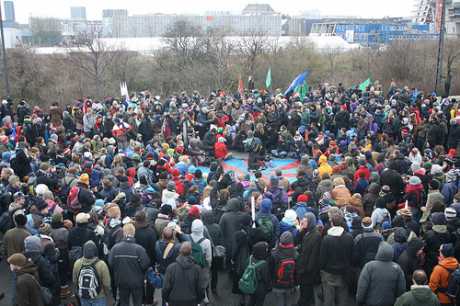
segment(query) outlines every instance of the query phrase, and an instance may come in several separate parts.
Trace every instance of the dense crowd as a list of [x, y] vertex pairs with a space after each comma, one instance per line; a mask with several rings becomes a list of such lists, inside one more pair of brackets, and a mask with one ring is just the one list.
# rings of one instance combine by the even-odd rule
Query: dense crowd
[[[218, 285], [220, 277], [229, 275], [232, 282], [232, 293], [239, 296], [241, 305], [262, 306], [267, 295], [276, 306], [338, 305], [397, 306], [416, 305], [459, 305], [460, 268], [460, 106], [455, 99], [441, 98], [392, 83], [385, 92], [377, 82], [363, 90], [322, 84], [303, 97], [253, 89], [232, 95], [218, 90], [205, 97], [195, 91], [190, 95], [184, 92], [163, 98], [144, 91], [118, 100], [111, 98], [78, 100], [62, 109], [57, 103], [45, 110], [22, 101], [3, 100], [0, 109], [0, 230], [3, 234], [4, 259], [11, 267], [11, 305], [26, 306], [59, 305], [74, 297], [81, 306], [101, 306], [115, 300], [120, 306], [161, 304], [172, 306], [207, 305], [224, 293]], [[288, 179], [280, 169], [266, 177], [263, 172], [272, 159], [295, 158], [300, 162], [295, 179]], [[243, 174], [224, 170], [223, 161], [232, 157], [231, 153], [246, 152], [249, 172]]]

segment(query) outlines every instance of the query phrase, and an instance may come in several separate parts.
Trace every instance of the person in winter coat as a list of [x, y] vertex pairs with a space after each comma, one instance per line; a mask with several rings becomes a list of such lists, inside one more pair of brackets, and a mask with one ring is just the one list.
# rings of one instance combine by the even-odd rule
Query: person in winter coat
[[77, 185], [79, 189], [77, 197], [78, 197], [78, 201], [81, 206], [80, 212], [83, 212], [88, 213], [91, 211], [92, 207], [95, 202], [95, 198], [94, 195], [90, 189], [89, 190], [90, 182], [89, 175], [85, 173], [80, 176], [78, 183], [77, 184]]
[[24, 228], [27, 222], [27, 218], [22, 214], [17, 213], [14, 218], [15, 227], [9, 230], [4, 234], [3, 239], [3, 244], [5, 252], [5, 257], [7, 258], [16, 253], [24, 253], [24, 240], [31, 234]]
[[8, 257], [7, 261], [10, 266], [11, 271], [16, 274], [15, 293], [16, 297], [16, 306], [45, 306], [41, 293], [41, 289], [38, 280], [38, 274], [37, 267], [31, 262], [21, 253], [15, 253]]
[[120, 306], [126, 306], [130, 305], [130, 296], [132, 299], [132, 306], [141, 306], [142, 302], [144, 283], [144, 275], [150, 265], [150, 260], [144, 248], [135, 242], [135, 229], [134, 225], [127, 223], [123, 228], [124, 239], [120, 242], [114, 245], [109, 255], [108, 261], [113, 273], [115, 284], [118, 290]]
[[408, 243], [407, 242], [408, 235], [409, 235], [406, 229], [402, 227], [399, 227], [395, 229], [394, 236], [393, 251], [394, 249], [394, 261], [397, 262], [400, 256], [407, 248]]
[[374, 230], [372, 221], [370, 217], [365, 217], [361, 223], [363, 229], [362, 233], [357, 235], [354, 239], [353, 256], [353, 262], [354, 266], [361, 268], [368, 262], [372, 261], [375, 257], [379, 248], [380, 243], [383, 239], [382, 235]]
[[336, 202], [336, 205], [339, 207], [344, 206], [350, 204], [351, 197], [351, 193], [347, 187], [346, 187], [344, 179], [342, 177], [338, 177], [333, 180], [333, 182], [334, 188], [331, 193], [332, 197]]
[[162, 235], [162, 239], [157, 240], [155, 247], [155, 258], [157, 265], [157, 269], [159, 273], [164, 275], [168, 266], [174, 262], [179, 254], [180, 243], [178, 241], [175, 236], [175, 228], [168, 226], [164, 228]]
[[[225, 209], [227, 210], [222, 216], [220, 220], [219, 225], [222, 231], [224, 241], [227, 254], [233, 254], [232, 245], [233, 241], [232, 241], [234, 233], [241, 229], [243, 220], [247, 214], [241, 211], [242, 205], [240, 198], [231, 198], [227, 203]], [[228, 256], [228, 261], [230, 260], [230, 256]]]
[[[210, 236], [212, 242], [215, 247], [219, 246], [223, 246], [224, 240], [223, 242], [222, 232], [219, 226], [216, 222], [215, 212], [209, 211], [207, 212], [203, 212], [202, 216], [202, 220]], [[211, 289], [214, 295], [217, 296], [218, 273], [219, 269], [220, 269], [224, 266], [223, 258], [217, 257], [213, 257], [211, 268]]]
[[171, 306], [197, 306], [205, 297], [205, 287], [201, 268], [196, 264], [191, 256], [192, 250], [192, 246], [190, 242], [183, 242], [180, 248], [180, 255], [177, 257], [176, 262], [173, 263], [167, 268], [162, 289], [162, 298]]
[[68, 239], [69, 245], [69, 250], [72, 251], [71, 249], [82, 248], [85, 243], [90, 240], [97, 242], [96, 234], [93, 229], [89, 225], [90, 215], [85, 213], [79, 213], [76, 217], [76, 226], [71, 229], [69, 233]]
[[[267, 237], [266, 237], [270, 246], [274, 246], [276, 240], [280, 233], [280, 225], [277, 217], [271, 213], [272, 209], [272, 200], [268, 198], [264, 198], [261, 202], [259, 211], [256, 215], [255, 221], [257, 226], [262, 230]], [[264, 230], [265, 224], [271, 224], [272, 229], [272, 233], [265, 233]]]
[[348, 285], [345, 279], [345, 276], [351, 266], [353, 242], [352, 234], [345, 232], [345, 224], [342, 216], [338, 214], [332, 214], [330, 222], [332, 226], [328, 231], [321, 244], [320, 255], [320, 261], [321, 277], [323, 285], [324, 295], [324, 304], [332, 306], [339, 305], [347, 305]]
[[297, 225], [297, 214], [293, 209], [289, 209], [284, 212], [284, 216], [281, 221], [280, 224], [280, 231], [279, 229], [280, 234], [281, 234], [288, 231], [293, 235], [295, 240], [297, 239], [298, 232]]
[[393, 248], [387, 242], [381, 242], [374, 260], [366, 263], [360, 274], [356, 297], [356, 301], [358, 305], [375, 306], [388, 306], [393, 305], [396, 299], [405, 292], [405, 287], [406, 285], [404, 273], [398, 264], [393, 262]]
[[319, 174], [319, 177], [322, 178], [324, 174], [328, 174], [330, 176], [333, 174], [333, 170], [331, 166], [328, 164], [328, 160], [326, 156], [325, 155], [321, 155], [318, 162], [320, 166], [319, 166], [318, 170]]
[[161, 236], [165, 227], [166, 227], [171, 220], [171, 217], [173, 213], [172, 207], [167, 204], [163, 204], [165, 205], [162, 205], [156, 219], [155, 220], [154, 227], [158, 236]]
[[419, 238], [415, 238], [408, 242], [407, 248], [401, 255], [398, 259], [397, 262], [403, 270], [405, 275], [406, 281], [406, 289], [410, 289], [411, 283], [410, 281], [412, 274], [415, 270], [423, 268], [425, 261], [425, 256], [424, 249], [425, 245], [423, 241]]
[[265, 298], [271, 289], [271, 278], [270, 269], [268, 261], [269, 255], [269, 247], [266, 242], [262, 241], [263, 242], [257, 242], [253, 247], [252, 255], [249, 259], [248, 264], [251, 260], [254, 264], [260, 261], [264, 261], [261, 265], [257, 267], [256, 272], [257, 285], [255, 293], [249, 296], [249, 301], [248, 306], [263, 306], [264, 304]]
[[[212, 264], [212, 248], [211, 241], [204, 237], [204, 226], [202, 220], [197, 219], [192, 222], [190, 237], [192, 242], [199, 244], [202, 249], [206, 262], [205, 268], [203, 266], [201, 271], [203, 279], [203, 285], [207, 288], [209, 284], [210, 276], [210, 268]], [[204, 301], [205, 303], [209, 302], [206, 296]]]
[[300, 297], [298, 305], [301, 306], [308, 306], [316, 304], [319, 289], [321, 283], [320, 272], [320, 257], [321, 235], [316, 225], [316, 218], [314, 214], [310, 212], [307, 212], [301, 222], [301, 230], [300, 235], [302, 238], [300, 253], [297, 262], [297, 271], [300, 288]]
[[279, 243], [275, 249], [271, 252], [270, 265], [272, 280], [274, 297], [276, 300], [275, 305], [284, 306], [291, 306], [296, 304], [298, 297], [298, 292], [296, 272], [296, 264], [297, 252], [295, 247], [293, 235], [289, 232], [285, 232], [281, 235]]
[[80, 298], [81, 306], [90, 306], [97, 305], [99, 306], [106, 305], [107, 301], [107, 297], [110, 295], [111, 278], [109, 269], [106, 263], [98, 258], [98, 250], [96, 245], [93, 241], [89, 241], [84, 244], [83, 249], [83, 257], [76, 261], [73, 268], [72, 280], [76, 290], [75, 291], [77, 296], [79, 296], [79, 289], [78, 285], [81, 269], [86, 266], [93, 266], [97, 274], [97, 278], [99, 282], [100, 290], [95, 298], [89, 299]]
[[426, 273], [422, 270], [416, 270], [413, 274], [412, 280], [413, 284], [410, 290], [399, 297], [394, 305], [395, 306], [418, 306], [422, 305], [431, 306], [440, 306], [439, 300], [436, 295], [432, 292], [430, 288], [427, 284], [428, 279]]
[[429, 286], [434, 293], [436, 294], [441, 305], [452, 305], [449, 297], [446, 293], [448, 286], [449, 278], [450, 274], [454, 272], [458, 267], [458, 263], [454, 255], [454, 248], [451, 243], [441, 245], [439, 255], [439, 261], [437, 267], [436, 265], [431, 274], [429, 282]]

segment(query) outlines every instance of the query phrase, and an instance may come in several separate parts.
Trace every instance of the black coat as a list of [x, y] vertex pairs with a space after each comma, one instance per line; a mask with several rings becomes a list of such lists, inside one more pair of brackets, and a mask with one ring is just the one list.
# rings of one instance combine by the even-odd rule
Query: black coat
[[343, 230], [342, 234], [338, 227], [333, 227], [328, 230], [328, 234], [322, 240], [320, 254], [320, 265], [321, 269], [328, 273], [338, 275], [345, 275], [348, 273], [351, 266], [353, 243], [353, 239], [351, 235]]
[[419, 269], [423, 269], [422, 263], [417, 256], [417, 251], [421, 249], [424, 245], [423, 241], [417, 238], [412, 240], [408, 243], [407, 249], [401, 254], [397, 262], [400, 266], [404, 272], [406, 280], [406, 286], [408, 290], [412, 284], [412, 275], [415, 270]]
[[88, 227], [88, 224], [78, 224], [78, 225], [70, 230], [68, 238], [69, 245], [69, 249], [72, 249], [72, 247], [83, 247], [83, 246], [87, 241], [91, 240], [96, 243], [97, 239], [95, 233], [92, 229]]
[[144, 284], [144, 275], [150, 265], [150, 260], [144, 248], [140, 245], [136, 243], [134, 238], [127, 238], [116, 244], [111, 250], [108, 261], [113, 273], [114, 283], [120, 288], [134, 289], [137, 288], [143, 288]]
[[322, 238], [317, 228], [314, 228], [313, 230], [303, 236], [300, 252], [298, 259], [297, 268], [298, 277], [301, 284], [310, 285], [315, 285], [321, 283], [320, 272], [320, 256], [321, 242]]
[[155, 245], [157, 240], [157, 236], [156, 231], [148, 224], [144, 224], [146, 225], [136, 226], [135, 238], [137, 243], [143, 247], [146, 251], [150, 259], [151, 264], [152, 266], [155, 262]]

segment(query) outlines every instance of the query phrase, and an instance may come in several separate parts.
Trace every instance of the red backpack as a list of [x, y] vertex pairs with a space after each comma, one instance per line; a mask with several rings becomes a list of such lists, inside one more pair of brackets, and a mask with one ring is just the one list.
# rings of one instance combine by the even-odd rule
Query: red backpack
[[275, 284], [277, 287], [286, 288], [292, 288], [296, 286], [297, 285], [296, 278], [296, 262], [294, 258], [286, 258], [279, 261], [276, 271], [276, 275]]
[[70, 189], [69, 194], [67, 200], [67, 206], [69, 210], [73, 212], [77, 212], [82, 208], [80, 203], [79, 202], [79, 194], [80, 188], [76, 186], [75, 186]]

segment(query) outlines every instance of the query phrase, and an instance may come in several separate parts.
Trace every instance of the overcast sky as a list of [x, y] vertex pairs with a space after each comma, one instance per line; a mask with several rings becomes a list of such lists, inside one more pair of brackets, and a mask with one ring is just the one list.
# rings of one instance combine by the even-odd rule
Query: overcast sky
[[14, 0], [17, 20], [22, 23], [27, 22], [29, 16], [50, 16], [64, 18], [70, 17], [70, 6], [86, 6], [88, 19], [101, 19], [101, 11], [105, 8], [125, 8], [129, 10], [129, 14], [158, 13], [203, 14], [207, 11], [223, 11], [240, 12], [247, 3], [269, 3], [275, 11], [295, 15], [305, 11], [318, 10], [324, 15], [367, 17], [404, 16], [412, 16], [415, 0], [264, 0], [193, 0], [70, 0]]

